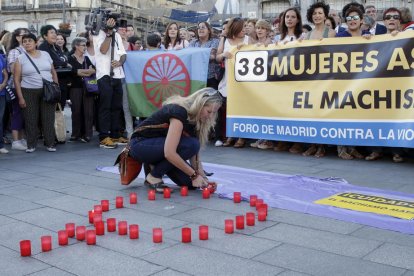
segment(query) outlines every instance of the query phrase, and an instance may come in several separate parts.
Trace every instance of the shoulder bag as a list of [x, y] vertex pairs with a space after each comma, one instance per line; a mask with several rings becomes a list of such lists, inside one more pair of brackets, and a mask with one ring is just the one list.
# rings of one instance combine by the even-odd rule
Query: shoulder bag
[[63, 111], [62, 110], [60, 103], [57, 104], [58, 108], [55, 112], [55, 125], [54, 123], [55, 129], [55, 133], [57, 141], [62, 143], [66, 141], [66, 125]]
[[118, 164], [119, 172], [120, 172], [121, 184], [124, 185], [128, 185], [135, 179], [136, 179], [140, 172], [142, 168], [142, 163], [134, 159], [129, 155], [130, 145], [128, 144], [126, 148], [124, 148], [117, 158], [114, 165]]
[[[96, 74], [94, 74], [88, 77], [83, 77], [82, 79], [85, 87], [86, 93], [86, 94], [91, 96], [95, 96], [99, 95], [99, 91], [96, 76]], [[87, 66], [86, 57], [85, 55], [84, 64], [84, 69], [88, 69]]]

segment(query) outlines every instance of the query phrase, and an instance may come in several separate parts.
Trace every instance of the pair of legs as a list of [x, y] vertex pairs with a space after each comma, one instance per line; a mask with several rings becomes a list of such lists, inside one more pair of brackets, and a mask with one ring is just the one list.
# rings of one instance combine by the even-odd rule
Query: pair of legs
[[[164, 153], [165, 137], [157, 137], [155, 138], [135, 138], [131, 140], [130, 147], [131, 145], [130, 155], [135, 159], [152, 167], [150, 174], [155, 178], [161, 179], [164, 174], [165, 174], [175, 183], [180, 186], [185, 186], [192, 187], [192, 182], [189, 176], [177, 168], [166, 159]], [[187, 160], [189, 159], [198, 153], [200, 149], [200, 144], [197, 138], [182, 136], [177, 148], [177, 153], [182, 159]]]
[[70, 92], [70, 96], [72, 104], [71, 108], [72, 112], [72, 138], [79, 138], [84, 137], [89, 140], [92, 136], [93, 132], [93, 127], [94, 105], [94, 97], [89, 96], [85, 93], [83, 88], [71, 88]]

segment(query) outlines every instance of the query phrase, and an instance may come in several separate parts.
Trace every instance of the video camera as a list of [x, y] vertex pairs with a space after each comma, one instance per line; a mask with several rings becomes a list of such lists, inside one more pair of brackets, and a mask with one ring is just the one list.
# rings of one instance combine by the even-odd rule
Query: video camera
[[111, 18], [115, 19], [116, 25], [112, 28], [125, 27], [126, 29], [127, 24], [127, 20], [123, 19], [123, 14], [113, 9], [107, 8], [98, 8], [91, 11], [90, 14], [85, 17], [85, 25], [86, 29], [91, 31], [92, 35], [97, 35], [101, 29], [105, 31], [109, 29], [106, 24], [107, 20]]

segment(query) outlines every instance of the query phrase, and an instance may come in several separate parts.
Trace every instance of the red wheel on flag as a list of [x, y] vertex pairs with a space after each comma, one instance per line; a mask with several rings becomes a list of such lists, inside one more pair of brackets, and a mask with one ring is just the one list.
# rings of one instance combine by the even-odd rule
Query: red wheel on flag
[[147, 98], [152, 104], [158, 108], [161, 107], [163, 101], [170, 96], [175, 95], [188, 96], [190, 93], [190, 77], [187, 69], [183, 62], [176, 55], [168, 53], [163, 53], [150, 58], [145, 65], [142, 79], [143, 88]]

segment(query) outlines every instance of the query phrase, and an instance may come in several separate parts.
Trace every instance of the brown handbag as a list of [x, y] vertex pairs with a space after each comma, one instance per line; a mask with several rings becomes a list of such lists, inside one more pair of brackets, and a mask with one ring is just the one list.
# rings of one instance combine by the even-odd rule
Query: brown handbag
[[118, 164], [121, 180], [121, 184], [124, 185], [128, 185], [135, 179], [136, 179], [140, 172], [142, 168], [142, 163], [134, 159], [129, 155], [129, 152], [130, 148], [128, 143], [128, 146], [122, 150], [122, 151], [118, 156], [116, 160], [114, 165]]

